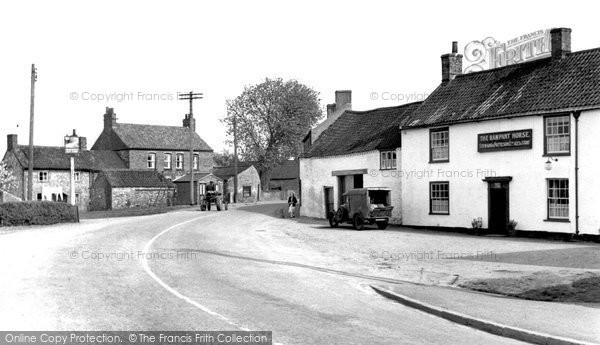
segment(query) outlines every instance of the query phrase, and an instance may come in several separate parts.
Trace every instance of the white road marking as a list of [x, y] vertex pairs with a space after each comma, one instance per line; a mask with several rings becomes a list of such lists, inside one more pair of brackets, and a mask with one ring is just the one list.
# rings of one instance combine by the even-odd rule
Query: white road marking
[[164, 234], [178, 227], [191, 222], [209, 217], [216, 216], [217, 214], [198, 217], [192, 219], [172, 226], [164, 230], [156, 235], [144, 246], [143, 251], [144, 254], [141, 263], [146, 273], [162, 286], [165, 289], [175, 296], [196, 307], [204, 312], [221, 320], [243, 331], [249, 331], [251, 330], [240, 325], [234, 321], [221, 314], [217, 313], [186, 296], [180, 293], [168, 285], [157, 276], [150, 268], [146, 258], [148, 255], [150, 248], [155, 240]]

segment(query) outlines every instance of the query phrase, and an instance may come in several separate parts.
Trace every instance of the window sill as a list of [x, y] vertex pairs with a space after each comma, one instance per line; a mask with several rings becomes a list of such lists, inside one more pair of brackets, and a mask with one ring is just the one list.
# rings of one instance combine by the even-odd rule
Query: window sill
[[450, 213], [437, 213], [429, 212], [429, 215], [450, 215]]
[[397, 171], [397, 168], [381, 168], [378, 170], [383, 171]]
[[555, 222], [566, 223], [570, 223], [570, 220], [568, 219], [556, 219], [548, 218], [543, 220], [545, 221], [543, 222]]
[[448, 163], [449, 161], [449, 159], [445, 160], [430, 160], [429, 162], [430, 164], [443, 163]]
[[545, 153], [541, 156], [546, 157], [562, 157], [569, 156], [572, 154], [569, 152], [564, 152], [560, 153]]

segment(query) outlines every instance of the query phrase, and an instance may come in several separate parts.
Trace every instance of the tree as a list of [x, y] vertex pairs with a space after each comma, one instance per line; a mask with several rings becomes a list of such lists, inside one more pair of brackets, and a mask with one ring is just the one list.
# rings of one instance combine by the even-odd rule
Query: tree
[[232, 143], [234, 117], [237, 122], [238, 153], [242, 161], [255, 161], [258, 169], [261, 173], [261, 183], [264, 190], [268, 189], [268, 184], [271, 170], [283, 161], [299, 155], [301, 141], [308, 131], [322, 116], [320, 105], [319, 93], [309, 87], [294, 80], [285, 81], [281, 78], [273, 79], [266, 78], [264, 82], [256, 85], [245, 87], [244, 91], [236, 98], [227, 102], [227, 115], [222, 121], [226, 125], [229, 143]]
[[234, 164], [234, 157], [233, 153], [229, 152], [229, 151], [225, 149], [220, 153], [215, 153], [213, 156], [214, 166], [218, 167], [233, 166]]
[[14, 175], [10, 169], [9, 169], [4, 161], [0, 162], [0, 191], [10, 191], [14, 186], [15, 181], [16, 183], [16, 179]]

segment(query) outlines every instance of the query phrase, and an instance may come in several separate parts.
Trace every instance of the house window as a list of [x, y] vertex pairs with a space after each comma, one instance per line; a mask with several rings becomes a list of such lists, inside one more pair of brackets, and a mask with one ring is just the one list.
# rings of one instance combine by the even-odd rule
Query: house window
[[74, 180], [75, 182], [79, 182], [80, 180], [80, 172], [74, 172]]
[[42, 193], [37, 193], [37, 201], [41, 201], [42, 199]]
[[165, 153], [164, 156], [164, 169], [170, 170], [171, 168], [172, 157], [171, 153]]
[[198, 170], [199, 156], [196, 154], [194, 154], [193, 157], [193, 168], [194, 170]]
[[432, 129], [430, 132], [430, 162], [449, 162], [449, 132], [448, 128], [443, 128], [441, 129]]
[[449, 182], [430, 182], [430, 214], [449, 214]]
[[81, 194], [77, 193], [75, 195], [75, 203], [78, 204], [80, 203], [80, 195]]
[[182, 153], [178, 153], [176, 156], [176, 169], [181, 170], [183, 169], [184, 161], [184, 154]]
[[43, 182], [49, 181], [48, 180], [48, 172], [46, 171], [42, 171], [38, 172], [38, 181]]
[[545, 136], [545, 154], [550, 155], [570, 155], [570, 117], [566, 115], [564, 116], [553, 116], [544, 118], [545, 124], [544, 128]]
[[395, 169], [396, 169], [396, 151], [394, 150], [392, 151], [382, 151], [380, 154], [380, 169], [384, 170]]
[[548, 220], [568, 220], [569, 216], [569, 179], [547, 179], [547, 194]]
[[156, 165], [156, 154], [154, 153], [149, 153], [147, 157], [147, 168], [150, 169], [155, 169]]
[[353, 175], [353, 187], [356, 189], [363, 188], [363, 174], [355, 174], [357, 175]]
[[243, 186], [243, 197], [250, 197], [251, 195], [251, 186]]

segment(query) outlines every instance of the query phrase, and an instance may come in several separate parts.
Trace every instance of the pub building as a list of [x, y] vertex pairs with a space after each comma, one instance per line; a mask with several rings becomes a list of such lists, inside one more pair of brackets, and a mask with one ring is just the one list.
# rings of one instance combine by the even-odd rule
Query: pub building
[[401, 169], [405, 172], [426, 170], [430, 173], [402, 180], [402, 224], [407, 226], [469, 228], [481, 218], [480, 226], [492, 233], [506, 234], [516, 224], [516, 231], [539, 231], [568, 234], [598, 235], [600, 231], [600, 165], [598, 157], [600, 150], [600, 48], [571, 53], [571, 30], [567, 28], [551, 29], [550, 57], [462, 75], [462, 58], [454, 43], [452, 53], [442, 56], [442, 83], [411, 115], [410, 121], [401, 126]]

